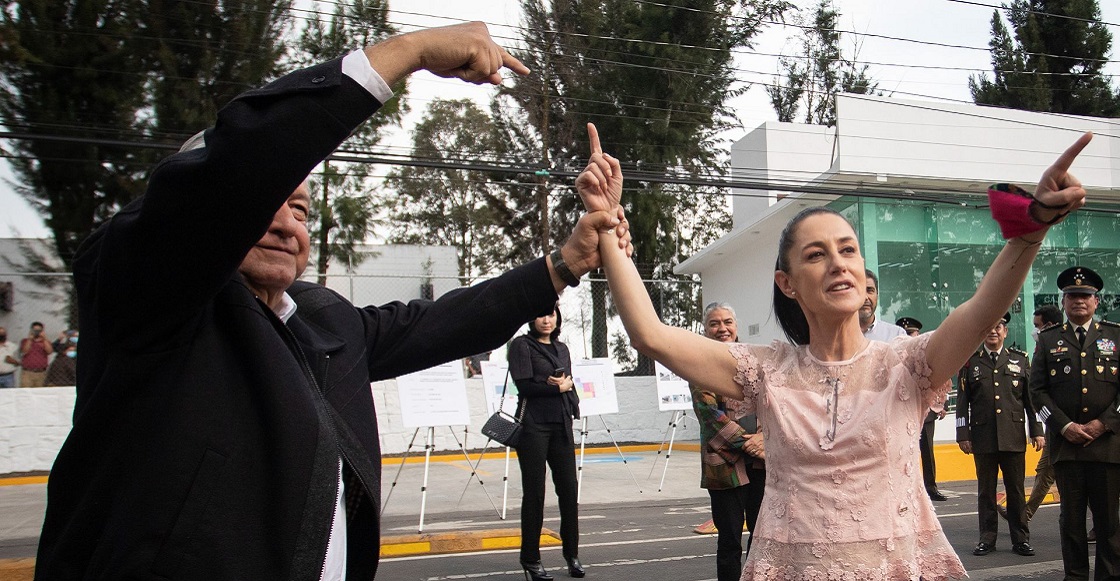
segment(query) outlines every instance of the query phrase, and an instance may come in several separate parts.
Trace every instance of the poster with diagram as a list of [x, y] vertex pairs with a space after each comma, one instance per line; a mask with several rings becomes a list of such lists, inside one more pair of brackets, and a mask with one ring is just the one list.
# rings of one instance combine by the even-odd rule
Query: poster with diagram
[[512, 416], [516, 412], [517, 400], [517, 389], [512, 379], [507, 377], [508, 361], [481, 361], [482, 380], [484, 385], [488, 416], [498, 411], [502, 399], [503, 383], [506, 383], [505, 402], [501, 408], [503, 412]]
[[470, 424], [470, 416], [462, 362], [458, 359], [445, 364], [398, 377], [396, 381], [398, 390], [403, 425], [407, 428], [416, 428], [438, 426], [464, 426]]
[[687, 382], [659, 363], [655, 362], [656, 383], [658, 400], [658, 411], [676, 411], [692, 409], [692, 396]]
[[572, 373], [576, 392], [580, 399], [580, 408], [581, 416], [601, 415], [618, 413], [617, 389], [616, 388], [612, 362], [609, 358], [581, 359], [573, 363]]

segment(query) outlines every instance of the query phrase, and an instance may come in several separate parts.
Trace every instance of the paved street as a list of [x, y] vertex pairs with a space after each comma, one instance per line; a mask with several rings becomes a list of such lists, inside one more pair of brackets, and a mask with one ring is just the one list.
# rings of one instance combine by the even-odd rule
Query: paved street
[[[613, 448], [586, 454], [581, 495], [581, 559], [588, 568], [588, 578], [693, 581], [714, 579], [715, 536], [694, 534], [693, 528], [708, 519], [707, 494], [699, 488], [699, 460], [694, 443], [673, 451], [666, 471], [665, 456], [641, 447], [627, 447], [621, 454]], [[510, 460], [506, 520], [501, 520], [505, 459], [500, 454], [483, 461], [478, 472], [485, 486], [472, 479], [470, 466], [464, 459], [445, 459], [428, 463], [426, 494], [422, 494], [425, 472], [424, 462], [394, 464], [389, 458], [384, 469], [384, 495], [387, 499], [383, 528], [385, 537], [421, 538], [417, 533], [493, 536], [501, 529], [516, 529], [521, 492], [516, 459]], [[1038, 554], [1033, 558], [1013, 555], [1003, 521], [996, 552], [981, 558], [970, 554], [977, 537], [975, 482], [961, 481], [941, 485], [951, 500], [934, 504], [947, 535], [974, 580], [1026, 579], [1057, 580], [1062, 579], [1056, 505], [1043, 505], [1032, 524], [1032, 542]], [[424, 553], [383, 559], [378, 579], [431, 581], [458, 579], [521, 579], [516, 545], [491, 543], [499, 549], [447, 554]], [[45, 500], [45, 484], [0, 485], [0, 560], [33, 557]], [[542, 548], [544, 564], [560, 579], [566, 578], [559, 546]], [[555, 498], [549, 486], [545, 528], [557, 529]], [[19, 577], [5, 577], [0, 565], [0, 580]], [[420, 521], [421, 505], [424, 509], [423, 526]]]

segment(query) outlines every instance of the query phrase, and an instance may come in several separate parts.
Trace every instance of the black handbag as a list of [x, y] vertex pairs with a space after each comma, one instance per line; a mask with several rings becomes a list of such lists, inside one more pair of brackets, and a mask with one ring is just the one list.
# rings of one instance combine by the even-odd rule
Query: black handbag
[[505, 402], [506, 384], [508, 383], [509, 373], [507, 369], [507, 375], [504, 383], [498, 411], [491, 415], [480, 431], [491, 440], [496, 441], [505, 446], [516, 448], [519, 442], [522, 427], [521, 423], [524, 413], [524, 407], [521, 411], [521, 417], [515, 417], [505, 413], [501, 409]]

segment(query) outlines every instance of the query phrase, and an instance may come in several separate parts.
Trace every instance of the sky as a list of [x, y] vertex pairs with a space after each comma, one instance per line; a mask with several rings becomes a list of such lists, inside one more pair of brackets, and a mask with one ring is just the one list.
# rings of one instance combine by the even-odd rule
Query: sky
[[[842, 46], [846, 55], [858, 54], [858, 60], [871, 64], [869, 72], [884, 95], [908, 99], [971, 102], [968, 86], [968, 76], [992, 71], [987, 46], [990, 35], [990, 20], [997, 0], [835, 0], [835, 5], [842, 14], [839, 28], [856, 33], [843, 35]], [[518, 0], [391, 0], [391, 21], [402, 31], [479, 19], [487, 23], [493, 36], [502, 44], [513, 45], [520, 19]], [[408, 101], [412, 109], [401, 128], [390, 137], [386, 148], [401, 154], [407, 150], [409, 127], [417, 122], [433, 98], [473, 98], [484, 104], [491, 89], [439, 78], [422, 71], [413, 76]], [[778, 70], [778, 55], [797, 53], [797, 28], [772, 25], [757, 41], [754, 50], [737, 55], [738, 80], [747, 84], [772, 82]], [[13, 178], [5, 163], [0, 169], [0, 237], [36, 237], [50, 235], [41, 218], [8, 185]], [[732, 142], [765, 121], [777, 120], [761, 86], [755, 85], [731, 103], [742, 125], [724, 136]], [[1099, 0], [1103, 22], [1120, 24], [1120, 1]], [[1120, 26], [1110, 25], [1114, 43], [1113, 58], [1120, 61]], [[1105, 72], [1120, 75], [1120, 66], [1111, 63]], [[800, 0], [800, 5], [813, 6], [817, 0]]]

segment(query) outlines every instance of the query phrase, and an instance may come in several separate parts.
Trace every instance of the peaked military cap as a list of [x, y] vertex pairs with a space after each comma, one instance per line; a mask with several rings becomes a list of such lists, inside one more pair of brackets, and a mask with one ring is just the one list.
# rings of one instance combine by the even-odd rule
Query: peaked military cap
[[1103, 279], [1094, 271], [1086, 267], [1079, 266], [1075, 266], [1065, 270], [1057, 276], [1057, 286], [1064, 293], [1095, 294], [1103, 289]]
[[908, 317], [902, 317], [896, 321], [896, 325], [906, 330], [914, 329], [920, 331], [923, 326], [921, 322], [914, 318]]

